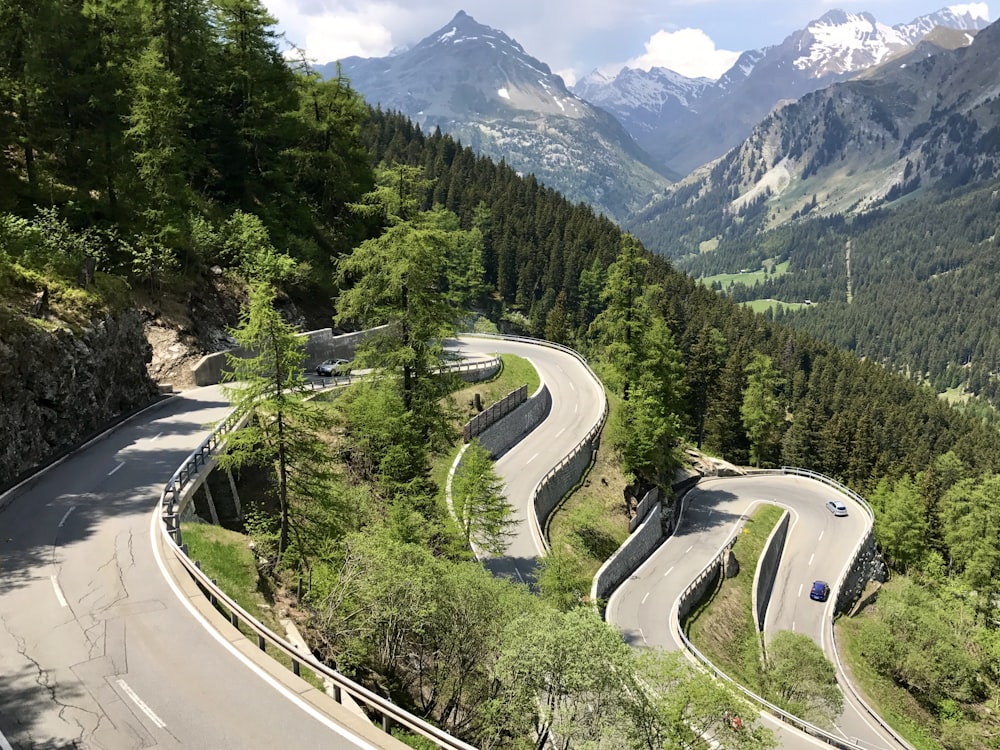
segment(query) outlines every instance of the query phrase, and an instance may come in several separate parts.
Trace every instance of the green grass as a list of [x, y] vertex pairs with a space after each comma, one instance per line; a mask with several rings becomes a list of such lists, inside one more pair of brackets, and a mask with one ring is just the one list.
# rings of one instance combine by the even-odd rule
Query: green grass
[[[573, 561], [579, 578], [590, 582], [600, 567], [628, 537], [629, 518], [624, 500], [625, 476], [621, 473], [620, 463], [611, 448], [606, 427], [595, 462], [586, 478], [550, 518], [548, 531], [551, 547], [554, 553], [564, 556]], [[620, 406], [620, 399], [609, 394], [609, 423]]]
[[763, 281], [770, 277], [782, 276], [789, 271], [789, 261], [778, 264], [769, 263], [767, 268], [771, 270], [770, 274], [765, 267], [744, 273], [727, 273], [704, 277], [700, 279], [703, 284], [711, 288], [716, 282], [720, 283], [723, 290], [734, 284], [750, 286]]
[[865, 699], [880, 716], [912, 745], [919, 750], [943, 750], [943, 746], [928, 733], [926, 726], [935, 724], [935, 718], [919, 705], [908, 692], [874, 670], [862, 654], [861, 630], [864, 614], [853, 618], [843, 617], [838, 618], [835, 626], [838, 646], [841, 659], [848, 667], [854, 682], [859, 688]]
[[[274, 609], [275, 602], [271, 588], [258, 576], [254, 557], [248, 546], [248, 538], [242, 534], [217, 526], [198, 523], [184, 523], [182, 527], [182, 537], [189, 549], [189, 557], [199, 562], [206, 575], [217, 583], [219, 588], [256, 619], [278, 634], [284, 634], [284, 627]], [[269, 655], [291, 671], [291, 658], [273, 648], [268, 651]], [[300, 675], [318, 689], [323, 689], [323, 683], [311, 670], [303, 669]], [[255, 643], [256, 633], [241, 622], [240, 631]], [[220, 607], [228, 617], [229, 613], [226, 608]]]
[[752, 609], [752, 591], [755, 572], [760, 556], [768, 537], [784, 511], [777, 506], [764, 505], [757, 508], [746, 524], [733, 549], [734, 554], [740, 566], [738, 574], [733, 578], [724, 580], [700, 602], [682, 624], [690, 640], [720, 669], [738, 682], [758, 692], [761, 688], [760, 646]]
[[771, 298], [766, 299], [754, 300], [743, 304], [747, 307], [758, 313], [764, 313], [769, 309], [783, 308], [787, 310], [797, 310], [810, 306], [803, 303], [792, 303], [784, 302]]

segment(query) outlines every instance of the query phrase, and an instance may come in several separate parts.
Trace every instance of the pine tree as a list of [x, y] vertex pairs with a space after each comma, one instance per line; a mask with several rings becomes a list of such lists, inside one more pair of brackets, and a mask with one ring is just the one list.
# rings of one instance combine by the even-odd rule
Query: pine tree
[[276, 565], [289, 547], [290, 505], [293, 496], [306, 500], [315, 481], [320, 479], [328, 460], [325, 446], [318, 436], [319, 430], [328, 423], [323, 412], [305, 399], [309, 386], [303, 375], [304, 341], [274, 307], [275, 291], [266, 284], [260, 283], [251, 287], [249, 303], [242, 313], [240, 326], [230, 332], [248, 357], [226, 356], [230, 369], [225, 376], [236, 412], [248, 418], [247, 426], [229, 436], [227, 451], [220, 459], [220, 465], [228, 469], [246, 465], [273, 466], [277, 482], [277, 500], [279, 511], [279, 527]]

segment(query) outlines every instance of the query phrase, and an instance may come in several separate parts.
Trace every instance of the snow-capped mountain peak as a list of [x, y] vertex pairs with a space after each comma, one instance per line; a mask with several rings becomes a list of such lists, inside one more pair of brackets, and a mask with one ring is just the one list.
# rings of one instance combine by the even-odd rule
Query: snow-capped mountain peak
[[950, 6], [932, 14], [921, 16], [906, 24], [901, 24], [894, 27], [911, 45], [915, 44], [935, 28], [942, 27], [972, 31], [981, 30], [990, 24], [988, 4], [984, 3], [975, 3]]
[[831, 10], [798, 34], [798, 56], [794, 61], [795, 68], [808, 71], [812, 77], [819, 78], [829, 74], [851, 74], [880, 63], [895, 53], [911, 45], [896, 29], [879, 22], [869, 13], [849, 13], [839, 10]]

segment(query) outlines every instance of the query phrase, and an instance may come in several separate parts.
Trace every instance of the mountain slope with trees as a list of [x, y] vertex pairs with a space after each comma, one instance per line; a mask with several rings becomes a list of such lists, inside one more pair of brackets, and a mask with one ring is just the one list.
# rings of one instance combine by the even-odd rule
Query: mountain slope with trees
[[[808, 466], [879, 498], [877, 529], [895, 566], [939, 575], [951, 596], [965, 598], [977, 627], [961, 644], [966, 681], [939, 680], [924, 694], [918, 670], [893, 673], [937, 715], [958, 716], [978, 743], [992, 723], [978, 707], [995, 697], [988, 649], [997, 628], [978, 594], [1000, 577], [991, 515], [1000, 499], [961, 480], [992, 476], [1000, 467], [1000, 444], [993, 429], [939, 401], [932, 391], [804, 333], [759, 317], [679, 272], [600, 215], [434, 131], [427, 134], [401, 115], [368, 110], [342, 78], [325, 82], [279, 54], [271, 20], [256, 0], [161, 0], [131, 4], [97, 0], [79, 8], [48, 0], [6, 4], [0, 35], [0, 106], [5, 142], [0, 170], [0, 277], [4, 289], [0, 336], [8, 349], [12, 329], [29, 325], [38, 336], [64, 337], [70, 312], [87, 313], [91, 304], [142, 306], [154, 315], [185, 308], [189, 321], [227, 289], [241, 299], [256, 290], [239, 338], [253, 344], [263, 330], [289, 348], [304, 305], [320, 300], [324, 323], [338, 313], [338, 325], [391, 324], [360, 357], [384, 368], [385, 376], [349, 390], [330, 406], [331, 427], [275, 400], [268, 415], [287, 408], [297, 433], [257, 457], [285, 491], [250, 530], [274, 541], [282, 559], [261, 581], [297, 590], [299, 580], [325, 656], [390, 697], [485, 747], [519, 747], [554, 739], [581, 743], [612, 736], [629, 746], [682, 746], [694, 731], [726, 732], [717, 717], [740, 702], [666, 659], [630, 661], [619, 640], [574, 600], [562, 599], [566, 613], [486, 574], [473, 562], [440, 502], [428, 455], [449, 437], [438, 402], [442, 385], [431, 377], [439, 338], [456, 327], [456, 311], [475, 310], [501, 328], [572, 344], [592, 357], [624, 405], [608, 440], [634, 477], [654, 481], [669, 477], [681, 442], [689, 441], [739, 464]], [[918, 481], [927, 547], [898, 532], [901, 518], [908, 481]], [[31, 318], [32, 300], [49, 286], [60, 293], [51, 318]], [[636, 700], [640, 683], [664, 685], [663, 701]], [[273, 418], [253, 448], [265, 447], [285, 420]], [[767, 739], [748, 734], [724, 738], [757, 747]], [[303, 459], [283, 474], [281, 454]], [[254, 381], [268, 393], [274, 377]]]

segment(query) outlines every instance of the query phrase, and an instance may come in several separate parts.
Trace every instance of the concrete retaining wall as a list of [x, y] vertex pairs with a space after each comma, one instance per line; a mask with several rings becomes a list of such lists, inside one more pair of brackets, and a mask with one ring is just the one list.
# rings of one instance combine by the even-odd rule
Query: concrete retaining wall
[[509, 450], [548, 416], [552, 405], [551, 393], [543, 382], [538, 391], [502, 419], [478, 435], [478, 440], [494, 459], [498, 458]]
[[756, 618], [758, 632], [763, 632], [765, 619], [770, 597], [773, 589], [790, 522], [790, 513], [786, 510], [770, 535], [758, 562], [752, 591], [753, 607]]
[[503, 419], [528, 400], [527, 385], [523, 385], [500, 400], [479, 413], [467, 422], [463, 429], [464, 442], [469, 443], [473, 438], [478, 436]]
[[539, 483], [534, 500], [535, 515], [540, 529], [544, 530], [549, 517], [567, 493], [578, 483], [593, 460], [599, 441], [599, 432], [590, 441], [583, 443], [575, 453], [565, 459]]
[[636, 507], [636, 515], [630, 520], [629, 527], [629, 534], [633, 533], [643, 521], [648, 513], [655, 507], [659, 507], [659, 488], [655, 487], [645, 494]]
[[646, 560], [665, 538], [663, 531], [661, 506], [657, 502], [638, 528], [600, 568], [592, 583], [591, 597], [594, 602], [604, 600]]

